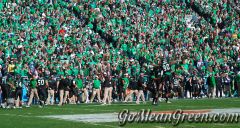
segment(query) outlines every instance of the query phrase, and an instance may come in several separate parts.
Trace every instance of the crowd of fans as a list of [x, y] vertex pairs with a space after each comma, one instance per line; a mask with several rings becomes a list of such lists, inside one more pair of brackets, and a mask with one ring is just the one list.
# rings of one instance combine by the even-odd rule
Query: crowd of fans
[[[96, 94], [98, 95], [97, 101], [105, 103], [108, 99], [110, 104], [113, 100], [120, 101], [136, 100], [139, 104], [139, 98], [145, 99], [147, 92], [156, 86], [156, 80], [161, 77], [169, 76], [168, 83], [169, 88], [167, 97], [189, 98], [198, 98], [204, 96], [210, 97], [221, 96], [231, 97], [240, 95], [240, 69], [239, 14], [230, 3], [239, 4], [235, 1], [227, 0], [202, 0], [198, 1], [190, 0], [93, 0], [74, 0], [76, 1], [53, 0], [48, 3], [44, 0], [34, 1], [22, 1], [16, 0], [9, 3], [3, 0], [0, 4], [1, 15], [0, 22], [0, 76], [2, 85], [7, 84], [11, 88], [7, 89], [16, 91], [19, 86], [12, 81], [17, 81], [21, 78], [30, 81], [26, 84], [30, 98], [29, 106], [34, 95], [42, 101], [48, 104], [51, 96], [55, 95], [59, 101], [60, 106], [68, 101], [75, 103], [82, 101], [78, 94], [83, 94], [83, 101], [92, 102]], [[40, 79], [44, 79], [45, 92], [35, 90], [41, 83]], [[195, 3], [199, 5], [199, 9], [203, 9], [200, 14], [194, 8]], [[167, 69], [167, 72], [163, 72], [159, 77], [159, 65], [163, 70]], [[167, 65], [162, 65], [165, 60]], [[203, 13], [211, 14], [203, 16]], [[138, 98], [132, 98], [133, 94]], [[39, 92], [42, 97], [38, 97]], [[49, 96], [46, 95], [48, 90]], [[51, 83], [51, 80], [56, 81]], [[164, 85], [164, 82], [159, 82]], [[190, 92], [189, 97], [187, 92]], [[64, 80], [66, 76], [67, 81]]]

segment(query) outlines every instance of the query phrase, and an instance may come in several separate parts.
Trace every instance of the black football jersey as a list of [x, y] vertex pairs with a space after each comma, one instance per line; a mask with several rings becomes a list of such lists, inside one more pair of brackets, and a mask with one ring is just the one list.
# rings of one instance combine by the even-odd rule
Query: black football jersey
[[45, 86], [46, 84], [46, 79], [42, 77], [41, 77], [37, 79], [37, 82], [38, 86]]
[[163, 72], [164, 74], [168, 72], [172, 72], [171, 71], [170, 65], [166, 59], [165, 58], [162, 62], [162, 66]]
[[163, 68], [161, 66], [157, 66], [155, 67], [154, 68], [154, 75], [156, 78], [160, 78], [162, 76], [163, 72]]
[[16, 88], [22, 88], [22, 84], [23, 86], [22, 81], [20, 78], [19, 80], [15, 80], [15, 84]]

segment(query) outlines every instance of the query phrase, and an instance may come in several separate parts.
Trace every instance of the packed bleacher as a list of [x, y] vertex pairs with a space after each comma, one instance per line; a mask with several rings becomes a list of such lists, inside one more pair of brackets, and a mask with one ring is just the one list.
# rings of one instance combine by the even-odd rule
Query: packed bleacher
[[[190, 0], [79, 0], [50, 0], [26, 1], [14, 0], [10, 2], [2, 0], [0, 4], [0, 66], [2, 103], [11, 98], [22, 101], [23, 94], [20, 90], [26, 90], [25, 98], [27, 106], [31, 105], [32, 99], [40, 100], [40, 105], [57, 103], [61, 106], [66, 103], [97, 102], [108, 103], [121, 101], [125, 102], [132, 101], [139, 103], [140, 98], [145, 101], [156, 98], [156, 94], [164, 98], [196, 98], [236, 97], [240, 96], [240, 54], [239, 13], [233, 5], [238, 5], [238, 1], [230, 0], [202, 0], [198, 1]], [[16, 81], [22, 83], [16, 85]]]

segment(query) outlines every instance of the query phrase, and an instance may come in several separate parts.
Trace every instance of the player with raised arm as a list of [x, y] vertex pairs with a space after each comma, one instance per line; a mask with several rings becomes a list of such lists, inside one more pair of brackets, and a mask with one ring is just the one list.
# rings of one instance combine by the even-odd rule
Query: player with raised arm
[[171, 73], [170, 64], [167, 59], [168, 58], [164, 58], [162, 61], [162, 86], [161, 88], [162, 92], [162, 96], [166, 98], [166, 103], [172, 103], [168, 100], [169, 98], [169, 96], [171, 92]]

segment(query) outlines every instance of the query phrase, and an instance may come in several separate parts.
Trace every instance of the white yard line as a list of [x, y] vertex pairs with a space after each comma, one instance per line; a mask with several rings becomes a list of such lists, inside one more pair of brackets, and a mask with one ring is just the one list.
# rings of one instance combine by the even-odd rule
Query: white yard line
[[120, 127], [119, 127], [111, 125], [102, 124], [96, 123], [84, 123], [87, 124], [91, 124], [97, 126], [102, 126], [114, 128], [122, 128]]
[[[84, 110], [90, 112], [96, 112], [96, 109], [97, 108], [88, 109], [90, 108], [62, 108], [58, 107], [60, 108], [46, 108], [48, 109], [61, 110], [61, 109], [68, 110]], [[100, 112], [113, 112], [116, 110], [110, 110], [98, 109], [97, 111]]]
[[193, 128], [196, 128], [196, 126], [192, 125], [188, 125], [190, 124], [186, 125], [185, 126]]
[[107, 104], [108, 105], [96, 104], [89, 104], [90, 106], [94, 105], [92, 106], [116, 106], [121, 105], [119, 106], [133, 105], [145, 105], [143, 104], [137, 104], [134, 102], [128, 102], [126, 103], [120, 102], [116, 103], [113, 103], [109, 105]]
[[155, 126], [155, 128], [164, 128], [166, 127], [159, 126]]
[[[102, 126], [110, 128], [121, 128], [116, 126], [111, 125], [101, 124], [97, 123], [94, 123], [90, 122], [92, 123], [88, 122], [81, 122], [81, 123], [94, 125], [97, 126]], [[24, 115], [10, 114], [0, 114], [0, 116], [7, 116], [22, 117], [29, 117], [27, 118], [31, 117], [44, 118], [41, 116], [34, 116]], [[58, 119], [56, 120], [68, 121], [70, 120]], [[50, 118], [53, 119], [57, 119], [55, 118]]]
[[[116, 114], [116, 120], [117, 118], [116, 112], [114, 116], [114, 113], [110, 113], [112, 114], [86, 114], [70, 115], [57, 115], [41, 116], [38, 117], [42, 118], [47, 118], [51, 119], [67, 121], [74, 122], [89, 124], [97, 126], [101, 126], [113, 128], [119, 128], [119, 127], [111, 125], [103, 124], [100, 123], [115, 122], [115, 120], [109, 121], [109, 120], [114, 118], [115, 116]], [[108, 117], [109, 115], [109, 119]]]
[[35, 117], [33, 116], [28, 115], [24, 115], [12, 114], [0, 114], [0, 115], [5, 116], [12, 116], [25, 117]]

